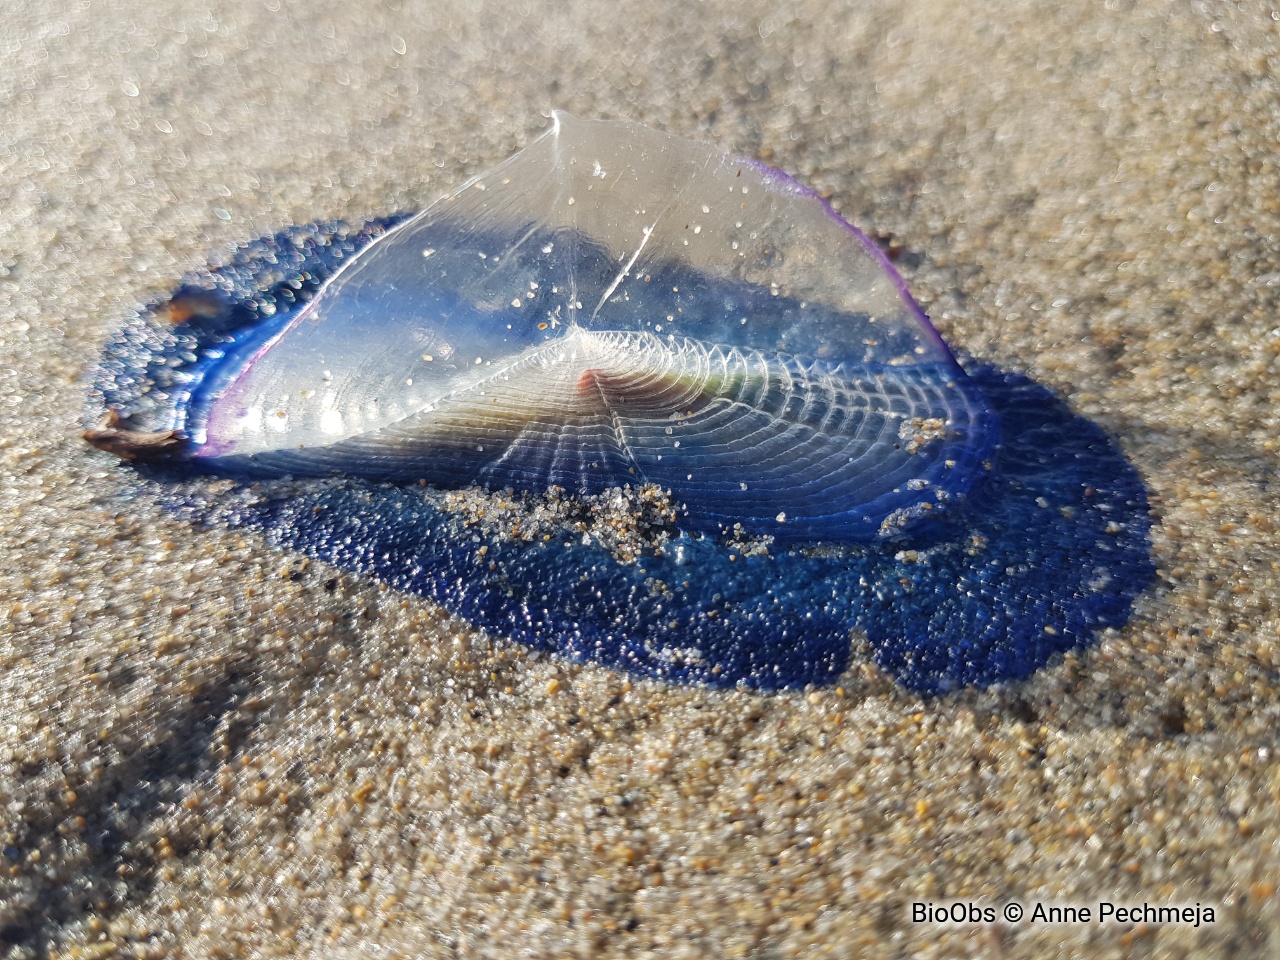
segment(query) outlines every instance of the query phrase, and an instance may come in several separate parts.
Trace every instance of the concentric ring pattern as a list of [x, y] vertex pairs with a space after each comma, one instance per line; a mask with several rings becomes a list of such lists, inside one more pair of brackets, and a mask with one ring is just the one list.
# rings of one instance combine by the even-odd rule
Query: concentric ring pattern
[[623, 121], [580, 121], [557, 113], [552, 129], [518, 154], [368, 245], [284, 326], [236, 348], [208, 372], [185, 415], [195, 458], [219, 470], [273, 474], [343, 474], [440, 484], [595, 492], [628, 483], [656, 483], [671, 490], [689, 529], [745, 529], [786, 539], [867, 540], [895, 536], [919, 518], [943, 514], [983, 478], [996, 434], [992, 414], [878, 250], [811, 193], [775, 170]]

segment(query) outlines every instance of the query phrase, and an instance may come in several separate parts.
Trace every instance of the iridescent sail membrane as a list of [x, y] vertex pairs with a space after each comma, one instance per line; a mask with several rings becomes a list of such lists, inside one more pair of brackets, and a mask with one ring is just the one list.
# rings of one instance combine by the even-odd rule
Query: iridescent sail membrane
[[191, 457], [222, 472], [263, 474], [330, 475], [541, 492], [554, 485], [572, 494], [650, 483], [666, 488], [683, 508], [682, 525], [695, 530], [744, 529], [785, 539], [871, 540], [896, 536], [918, 518], [941, 515], [980, 481], [993, 448], [994, 425], [988, 408], [879, 250], [810, 191], [774, 169], [625, 121], [581, 121], [557, 112], [551, 130], [512, 157], [367, 245], [288, 323], [232, 346], [196, 387], [184, 422]]

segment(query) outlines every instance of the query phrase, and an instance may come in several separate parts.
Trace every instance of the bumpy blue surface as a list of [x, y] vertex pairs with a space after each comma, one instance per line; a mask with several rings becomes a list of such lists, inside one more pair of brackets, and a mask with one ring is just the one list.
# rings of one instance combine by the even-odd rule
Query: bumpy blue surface
[[[167, 472], [153, 475], [161, 497], [218, 521], [262, 529], [273, 542], [429, 598], [481, 628], [542, 649], [667, 680], [772, 690], [833, 683], [849, 664], [855, 638], [864, 636], [878, 665], [912, 690], [934, 692], [1025, 677], [1065, 650], [1088, 643], [1101, 628], [1124, 624], [1133, 601], [1151, 580], [1148, 503], [1141, 479], [1106, 435], [1045, 389], [1019, 375], [976, 365], [969, 372], [999, 417], [1000, 445], [994, 472], [961, 516], [886, 546], [810, 549], [775, 545], [769, 555], [748, 557], [711, 537], [680, 536], [659, 555], [624, 564], [572, 533], [539, 543], [499, 541], [462, 524], [429, 489], [354, 481], [262, 482], [249, 497], [207, 497]], [[365, 243], [369, 234], [313, 224], [258, 242], [210, 275], [191, 277], [192, 285], [219, 288], [230, 306], [220, 329], [167, 329], [144, 313], [108, 348], [93, 400], [131, 413], [153, 402], [138, 387], [179, 350], [194, 362], [267, 315], [294, 310], [337, 264]], [[186, 381], [181, 377], [167, 389], [176, 396]]]

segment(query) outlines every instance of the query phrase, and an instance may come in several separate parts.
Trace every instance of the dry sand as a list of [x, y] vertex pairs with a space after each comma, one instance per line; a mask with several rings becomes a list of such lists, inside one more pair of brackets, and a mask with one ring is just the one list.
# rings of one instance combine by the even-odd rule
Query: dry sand
[[[7, 412], [0, 438], [0, 954], [39, 956], [1009, 956], [1275, 957], [1280, 951], [1280, 845], [1277, 401], [1280, 397], [1280, 14], [1268, 3], [762, 2], [212, 2], [11, 2], [0, 24], [0, 406]], [[663, 686], [526, 652], [447, 618], [434, 605], [271, 549], [250, 533], [194, 528], [130, 489], [131, 472], [78, 440], [84, 373], [121, 315], [207, 256], [291, 222], [416, 208], [536, 135], [553, 106], [587, 116], [623, 116], [718, 140], [809, 180], [856, 224], [894, 237], [912, 287], [952, 344], [1053, 387], [1118, 438], [1149, 484], [1159, 516], [1153, 547], [1160, 574], [1125, 628], [1012, 688], [922, 700], [860, 666], [834, 691], [768, 696]], [[911, 901], [1212, 904], [1214, 925], [913, 925]]]

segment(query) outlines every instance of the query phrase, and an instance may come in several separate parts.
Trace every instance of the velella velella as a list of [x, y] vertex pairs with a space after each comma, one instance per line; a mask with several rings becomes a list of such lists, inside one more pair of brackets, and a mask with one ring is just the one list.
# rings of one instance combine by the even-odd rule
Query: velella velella
[[[168, 299], [143, 311], [108, 348], [92, 396], [99, 421], [85, 436], [96, 445], [151, 465], [149, 474], [175, 504], [266, 530], [272, 540], [435, 599], [479, 626], [566, 655], [676, 680], [772, 689], [835, 681], [858, 639], [903, 684], [930, 691], [1019, 677], [1124, 618], [1151, 575], [1143, 483], [1102, 432], [1027, 379], [956, 360], [878, 248], [796, 180], [753, 161], [624, 121], [582, 121], [557, 113], [547, 134], [421, 212], [362, 225], [310, 224], [249, 245], [225, 264], [193, 275]], [[242, 478], [238, 493], [207, 497], [172, 478], [209, 473]]]

